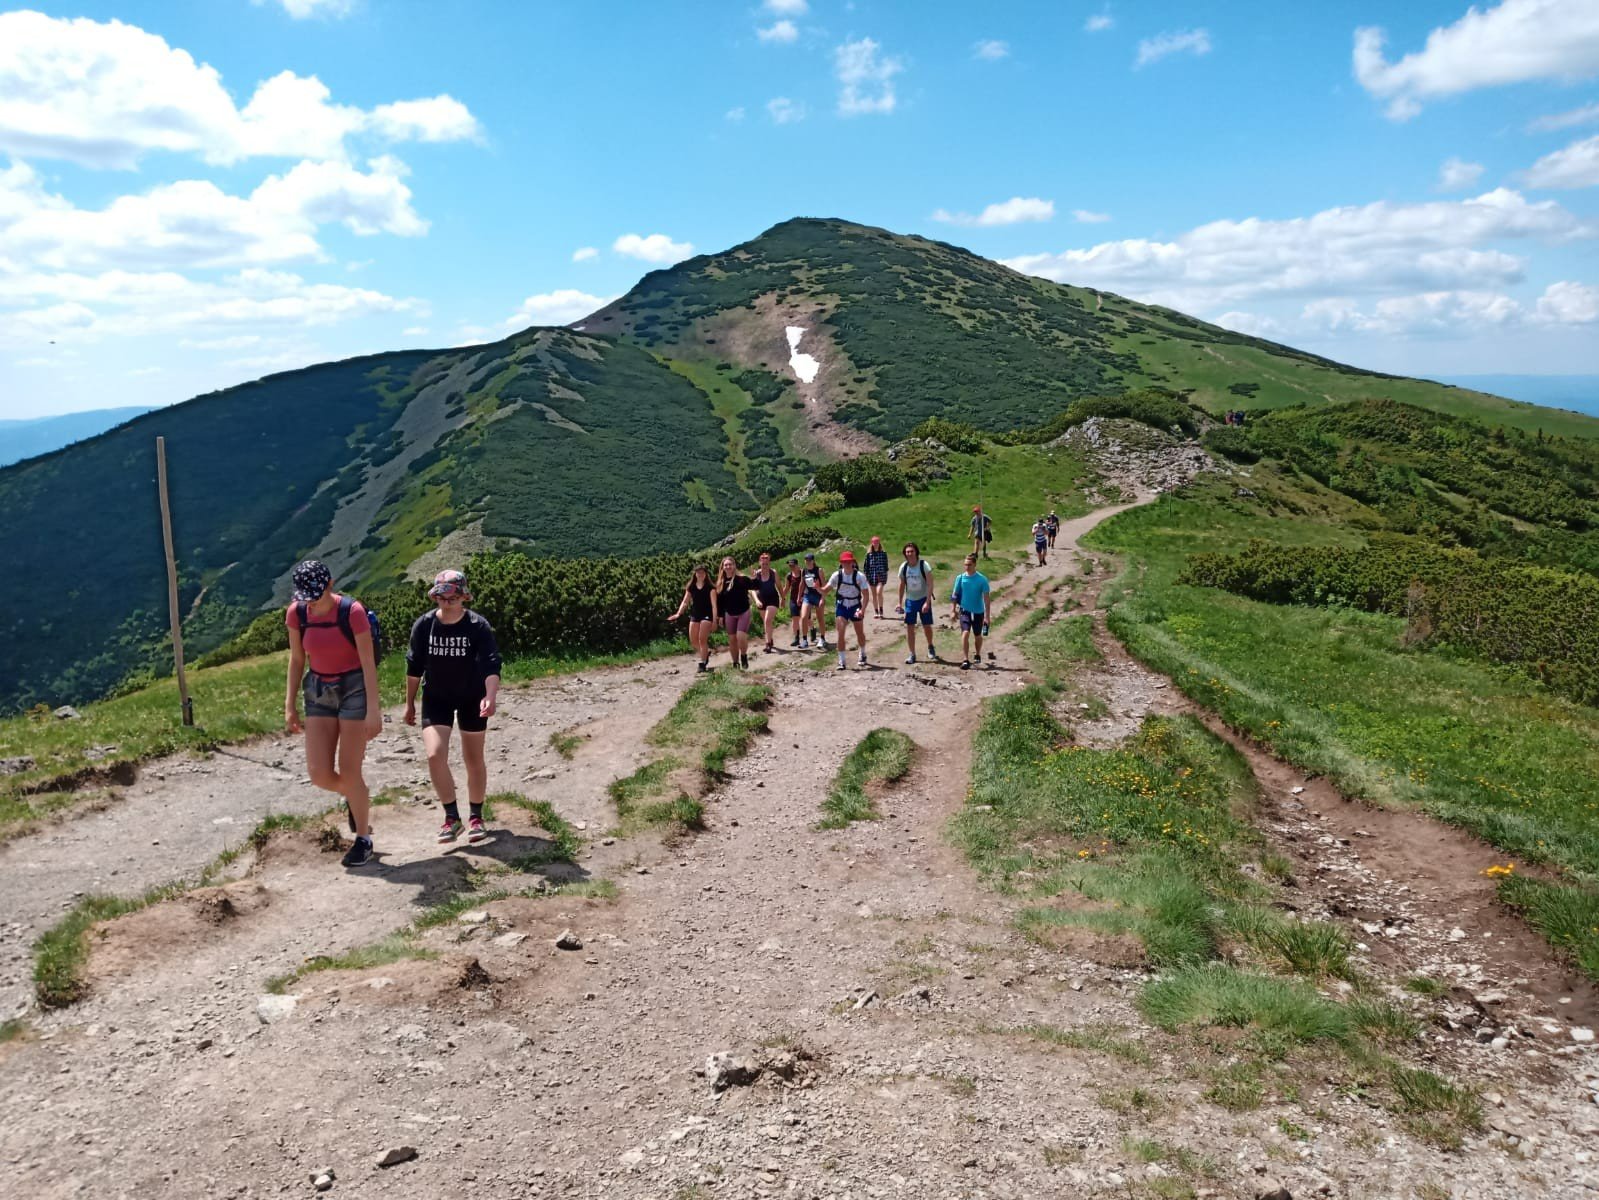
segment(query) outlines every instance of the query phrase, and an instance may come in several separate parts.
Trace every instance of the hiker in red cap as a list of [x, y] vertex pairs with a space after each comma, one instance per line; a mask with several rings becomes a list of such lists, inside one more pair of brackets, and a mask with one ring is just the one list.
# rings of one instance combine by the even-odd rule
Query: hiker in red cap
[[864, 575], [857, 569], [855, 557], [848, 549], [840, 555], [839, 567], [822, 587], [823, 592], [833, 591], [835, 598], [835, 617], [837, 630], [838, 670], [846, 670], [847, 636], [848, 624], [853, 624], [859, 653], [859, 666], [868, 666], [866, 655], [864, 625], [865, 590], [869, 585]]

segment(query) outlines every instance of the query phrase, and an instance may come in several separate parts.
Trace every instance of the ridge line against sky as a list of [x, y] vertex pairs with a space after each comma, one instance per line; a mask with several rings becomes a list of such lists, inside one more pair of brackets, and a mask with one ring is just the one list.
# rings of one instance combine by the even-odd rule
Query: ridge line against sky
[[734, 245], [793, 215], [834, 216], [951, 241], [1043, 278], [1110, 290], [1373, 369], [1420, 375], [1599, 371], [1599, 7], [1593, 0], [1341, 2], [1300, 11], [1263, 3], [1083, 3], [1031, 0], [979, 11], [953, 3], [785, 0], [636, 6], [623, 21], [594, 21], [592, 5], [390, 0], [211, 0], [210, 4], [81, 2], [0, 9], [0, 418], [173, 401], [279, 370], [380, 350], [459, 345], [580, 318], [627, 289], [645, 271]]

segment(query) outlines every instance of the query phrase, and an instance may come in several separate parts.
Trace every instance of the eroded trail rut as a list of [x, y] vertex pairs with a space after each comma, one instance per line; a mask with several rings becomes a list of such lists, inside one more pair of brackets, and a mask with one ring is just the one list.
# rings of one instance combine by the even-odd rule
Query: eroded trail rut
[[[0, 1048], [0, 1160], [31, 1196], [310, 1195], [309, 1173], [334, 1167], [333, 1196], [826, 1197], [1254, 1196], [1269, 1173], [1297, 1195], [1410, 1196], [1428, 1180], [1466, 1196], [1571, 1195], [1596, 1185], [1587, 1143], [1599, 1129], [1576, 1056], [1545, 1056], [1507, 1073], [1500, 1125], [1520, 1125], [1515, 1156], [1499, 1141], [1453, 1156], [1415, 1144], [1357, 1097], [1330, 1100], [1313, 1141], [1283, 1135], [1275, 1107], [1234, 1115], [1209, 1105], [1179, 1060], [1138, 1064], [1053, 1045], [1028, 1030], [1142, 1026], [1132, 1003], [1145, 971], [1033, 945], [1013, 930], [1014, 902], [983, 888], [944, 835], [967, 790], [971, 737], [983, 701], [1027, 681], [1021, 654], [997, 636], [995, 670], [902, 664], [902, 626], [871, 622], [872, 671], [810, 671], [779, 655], [770, 730], [706, 800], [708, 830], [677, 844], [597, 836], [615, 820], [604, 785], [645, 761], [643, 735], [693, 678], [675, 662], [520, 688], [507, 695], [491, 787], [513, 786], [587, 826], [581, 873], [618, 882], [618, 900], [510, 899], [487, 905], [488, 919], [428, 935], [439, 959], [307, 976], [287, 1017], [263, 1025], [255, 1005], [267, 979], [314, 955], [369, 944], [478, 873], [544, 845], [524, 813], [506, 814], [495, 842], [442, 854], [431, 842], [436, 808], [402, 803], [379, 810], [382, 872], [344, 874], [306, 838], [277, 841], [227, 893], [167, 903], [117, 923], [94, 956], [94, 992], [71, 1010], [39, 1021], [42, 1036]], [[261, 811], [323, 806], [307, 789], [218, 760], [206, 782], [150, 772], [124, 805], [14, 844], [0, 863], [20, 946], [108, 861], [93, 839], [142, 830], [119, 869], [150, 883], [180, 872], [144, 850], [154, 810], [196, 808], [182, 851], [195, 868], [221, 847], [213, 821], [224, 795], [241, 834]], [[1370, 840], [1344, 834], [1316, 785], [1247, 747], [1267, 800], [1267, 831], [1302, 862], [1306, 907], [1351, 922], [1372, 916], [1403, 860], [1382, 858], [1391, 830], [1373, 818]], [[920, 748], [911, 774], [880, 799], [883, 819], [831, 832], [814, 829], [829, 780], [846, 752], [878, 725], [905, 731]], [[1126, 722], [1186, 704], [1099, 631], [1107, 665], [1077, 681]], [[1361, 933], [1379, 967], [1422, 970], [1452, 894], [1431, 894], [1432, 877], [1387, 905], [1408, 927], [1397, 936]], [[1561, 984], [1555, 968], [1515, 950], [1469, 958], [1504, 996], [1502, 1024], [1528, 1019]], [[1067, 525], [1049, 568], [1016, 571], [1010, 599], [1078, 573], [1074, 541], [1109, 511]], [[1126, 1139], [1156, 1137], [1210, 1157], [1214, 1170], [1196, 1178], [1129, 1152]], [[411, 784], [426, 773], [406, 731], [391, 732], [374, 783]], [[765, 1070], [756, 1081], [715, 1093], [703, 1070], [707, 1055], [731, 1049]], [[1469, 1034], [1448, 1033], [1437, 1053], [1479, 1080], [1491, 1065]], [[548, 749], [548, 733], [574, 727], [590, 735], [568, 763]], [[1133, 1089], [1161, 1100], [1149, 1113], [1107, 1102]], [[417, 1149], [415, 1161], [380, 1170], [377, 1157], [399, 1145]], [[34, 897], [8, 857], [38, 863]], [[561, 930], [579, 935], [581, 950], [555, 950]], [[940, 630], [946, 660], [959, 636]]]

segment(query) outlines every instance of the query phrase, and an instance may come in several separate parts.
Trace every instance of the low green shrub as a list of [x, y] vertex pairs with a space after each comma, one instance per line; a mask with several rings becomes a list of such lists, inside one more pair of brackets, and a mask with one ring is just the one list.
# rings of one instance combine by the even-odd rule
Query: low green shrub
[[818, 491], [840, 493], [851, 506], [867, 505], [909, 494], [909, 482], [901, 469], [882, 454], [866, 454], [850, 459], [825, 464], [816, 470], [814, 478]]

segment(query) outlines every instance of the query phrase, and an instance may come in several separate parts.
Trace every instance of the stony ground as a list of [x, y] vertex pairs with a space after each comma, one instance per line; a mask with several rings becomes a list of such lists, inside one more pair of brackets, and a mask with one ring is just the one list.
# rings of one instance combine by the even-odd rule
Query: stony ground
[[[1011, 900], [984, 889], [944, 836], [965, 795], [971, 738], [982, 701], [1027, 681], [1020, 652], [997, 637], [993, 670], [904, 664], [900, 626], [871, 622], [872, 670], [810, 671], [798, 653], [758, 659], [776, 689], [770, 730], [707, 799], [707, 830], [679, 841], [607, 836], [616, 818], [604, 786], [647, 759], [643, 736], [693, 678], [681, 660], [512, 689], [490, 743], [494, 786], [549, 800], [586, 838], [577, 874], [618, 884], [614, 901], [565, 895], [497, 900], [423, 937], [438, 959], [309, 975], [263, 1007], [266, 982], [312, 957], [368, 945], [546, 841], [524, 811], [501, 813], [494, 842], [440, 851], [436, 807], [401, 801], [378, 810], [381, 869], [345, 874], [311, 834], [282, 837], [238, 863], [232, 882], [112, 922], [96, 940], [89, 996], [67, 1011], [31, 1016], [29, 1035], [0, 1047], [0, 1163], [28, 1197], [313, 1194], [312, 1176], [331, 1170], [330, 1195], [636, 1198], [1182, 1196], [1494, 1197], [1599, 1195], [1599, 1066], [1569, 1030], [1593, 1022], [1595, 995], [1549, 963], [1541, 945], [1499, 910], [1478, 874], [1487, 849], [1415, 816], [1370, 812], [1244, 745], [1263, 788], [1262, 829], [1295, 863], [1304, 912], [1345, 922], [1364, 945], [1362, 966], [1383, 978], [1425, 972], [1452, 983], [1416, 1054], [1486, 1090], [1490, 1129], [1453, 1154], [1417, 1142], [1359, 1095], [1272, 1096], [1258, 1112], [1229, 1113], [1207, 1102], [1181, 1044], [1145, 1029], [1131, 1002], [1146, 972], [1105, 952], [1046, 949], [1015, 932]], [[28, 944], [81, 891], [129, 892], [194, 871], [268, 811], [316, 811], [324, 800], [297, 781], [297, 746], [273, 739], [203, 761], [154, 763], [118, 803], [0, 849], [0, 883], [9, 920], [0, 977], [10, 1007], [24, 1003]], [[879, 798], [884, 819], [818, 832], [819, 805], [839, 761], [869, 728], [902, 729], [919, 747], [911, 775]], [[1107, 716], [1080, 726], [1084, 740], [1114, 741], [1147, 712], [1185, 709], [1175, 690], [1128, 659], [1100, 626], [1104, 665], [1080, 673], [1072, 695], [1103, 700]], [[1068, 525], [1049, 568], [1019, 568], [1008, 596], [1040, 601], [1068, 581], [1091, 604], [1095, 586], [1070, 548], [1094, 518]], [[372, 764], [374, 783], [426, 794], [417, 732], [391, 725]], [[1119, 1031], [1148, 1049], [1144, 1064], [1057, 1044], [1042, 1029]], [[586, 735], [569, 762], [548, 745], [551, 732]], [[1158, 1139], [1169, 1152], [1150, 1163], [1136, 1139]]]

